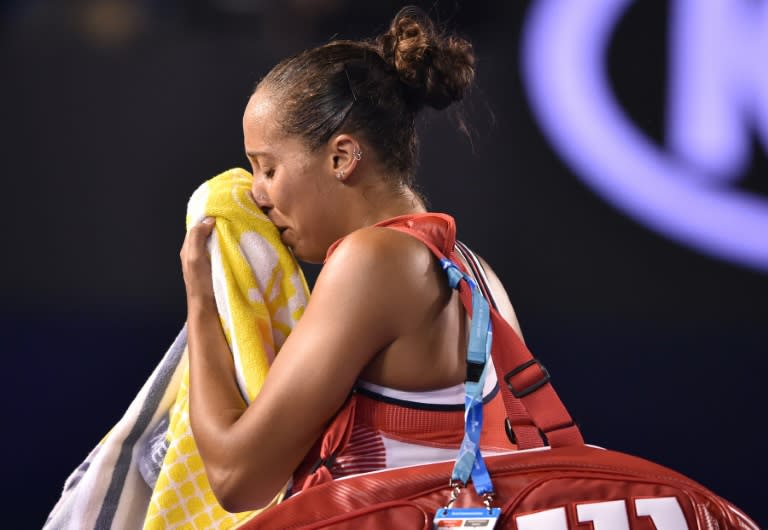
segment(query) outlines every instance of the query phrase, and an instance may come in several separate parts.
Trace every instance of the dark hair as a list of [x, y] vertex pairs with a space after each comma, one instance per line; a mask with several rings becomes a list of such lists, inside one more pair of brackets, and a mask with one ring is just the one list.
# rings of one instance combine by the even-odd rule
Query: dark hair
[[473, 81], [475, 58], [471, 44], [462, 38], [441, 32], [423, 11], [415, 7], [405, 7], [395, 16], [386, 32], [373, 39], [361, 41], [337, 40], [300, 53], [277, 64], [259, 83], [280, 98], [282, 132], [303, 136], [311, 150], [319, 148], [335, 134], [343, 132], [359, 132], [371, 145], [388, 171], [406, 185], [412, 185], [417, 166], [418, 148], [415, 125], [418, 112], [426, 105], [440, 110], [461, 99]]

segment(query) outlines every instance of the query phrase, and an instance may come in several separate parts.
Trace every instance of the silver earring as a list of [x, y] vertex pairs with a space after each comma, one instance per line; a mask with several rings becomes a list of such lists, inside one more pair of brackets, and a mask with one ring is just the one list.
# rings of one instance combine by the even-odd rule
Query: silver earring
[[336, 178], [340, 181], [344, 179], [345, 172], [343, 171], [345, 170], [339, 170], [336, 174]]
[[358, 148], [353, 148], [352, 156], [358, 161], [360, 161], [362, 157], [362, 151], [357, 149]]

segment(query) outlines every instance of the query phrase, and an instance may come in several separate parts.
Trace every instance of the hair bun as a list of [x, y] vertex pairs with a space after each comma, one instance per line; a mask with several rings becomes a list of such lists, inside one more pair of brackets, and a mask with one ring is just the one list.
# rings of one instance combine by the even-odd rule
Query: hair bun
[[451, 103], [461, 100], [474, 79], [475, 71], [475, 58], [472, 45], [466, 40], [454, 35], [447, 35], [439, 32], [434, 23], [423, 10], [413, 6], [409, 6], [402, 9], [393, 19], [388, 30], [376, 40], [383, 58], [395, 68], [401, 81], [406, 87], [406, 99], [416, 111], [426, 104], [438, 110], [448, 107]]

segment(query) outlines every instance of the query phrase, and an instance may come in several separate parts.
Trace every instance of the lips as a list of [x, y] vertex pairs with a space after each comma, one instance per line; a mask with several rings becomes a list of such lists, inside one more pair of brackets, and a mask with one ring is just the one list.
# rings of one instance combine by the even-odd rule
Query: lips
[[283, 242], [287, 244], [285, 238], [288, 227], [283, 227], [277, 226], [278, 231], [280, 236], [280, 238]]
[[268, 218], [280, 233], [284, 232], [288, 228], [287, 226], [278, 224], [272, 217], [268, 215]]

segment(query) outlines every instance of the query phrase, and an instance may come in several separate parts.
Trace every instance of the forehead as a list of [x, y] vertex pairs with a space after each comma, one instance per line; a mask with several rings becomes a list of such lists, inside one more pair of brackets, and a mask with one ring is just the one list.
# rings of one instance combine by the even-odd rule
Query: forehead
[[243, 128], [246, 148], [260, 149], [259, 143], [263, 148], [263, 144], [272, 143], [277, 140], [278, 134], [278, 119], [277, 112], [278, 106], [273, 98], [268, 94], [261, 90], [257, 90], [250, 98], [243, 115]]
[[309, 154], [309, 149], [304, 140], [299, 136], [284, 133], [280, 127], [281, 107], [279, 98], [273, 97], [265, 90], [259, 89], [251, 96], [243, 116], [244, 145], [246, 153], [264, 153], [274, 158], [292, 157], [302, 159]]

